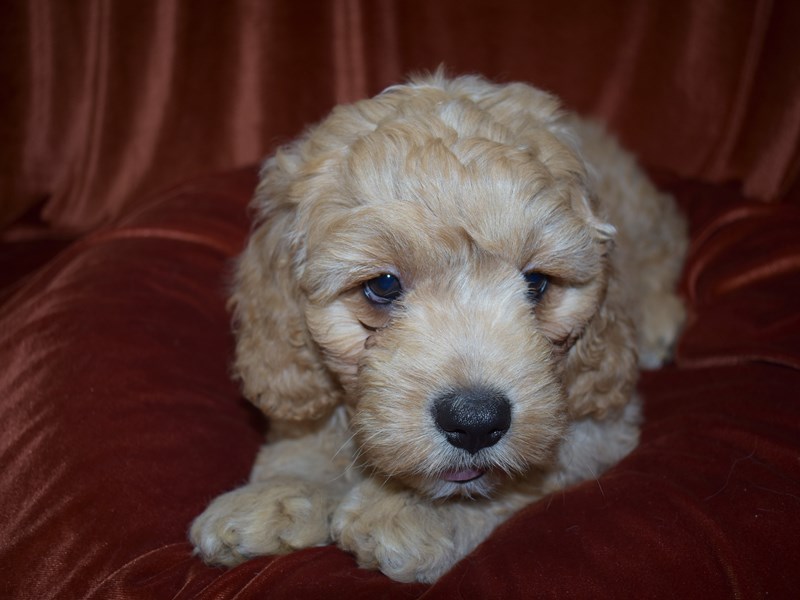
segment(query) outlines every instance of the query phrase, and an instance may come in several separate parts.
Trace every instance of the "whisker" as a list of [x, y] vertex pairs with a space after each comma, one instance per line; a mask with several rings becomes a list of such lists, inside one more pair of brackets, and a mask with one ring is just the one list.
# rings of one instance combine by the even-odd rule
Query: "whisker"
[[331, 459], [335, 459], [345, 448], [347, 446], [352, 442], [356, 434], [355, 432], [352, 434], [344, 441], [331, 458]]

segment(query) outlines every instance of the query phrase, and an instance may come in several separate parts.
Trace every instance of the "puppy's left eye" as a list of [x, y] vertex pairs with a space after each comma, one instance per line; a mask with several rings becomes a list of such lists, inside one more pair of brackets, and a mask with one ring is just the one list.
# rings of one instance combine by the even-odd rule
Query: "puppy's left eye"
[[532, 271], [524, 274], [525, 279], [528, 285], [527, 293], [529, 300], [533, 303], [539, 302], [548, 284], [548, 280], [547, 276], [538, 272]]
[[390, 304], [399, 298], [402, 293], [402, 287], [398, 278], [390, 273], [385, 273], [365, 282], [363, 285], [364, 294], [368, 300], [375, 304], [384, 305]]

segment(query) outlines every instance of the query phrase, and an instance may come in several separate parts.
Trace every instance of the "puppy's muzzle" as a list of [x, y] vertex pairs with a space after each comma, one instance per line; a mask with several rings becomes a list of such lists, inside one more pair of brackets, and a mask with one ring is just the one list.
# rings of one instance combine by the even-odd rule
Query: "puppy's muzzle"
[[490, 447], [497, 443], [509, 429], [511, 422], [511, 405], [505, 394], [496, 391], [479, 388], [469, 388], [448, 392], [436, 398], [433, 403], [432, 410], [434, 421], [450, 444], [473, 454], [484, 448]]

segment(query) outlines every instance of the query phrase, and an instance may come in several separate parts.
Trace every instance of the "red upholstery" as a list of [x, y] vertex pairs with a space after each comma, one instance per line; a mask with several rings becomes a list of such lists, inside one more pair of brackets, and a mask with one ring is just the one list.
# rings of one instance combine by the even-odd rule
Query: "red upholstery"
[[[596, 3], [460, 2], [337, 2], [308, 5], [294, 2], [212, 3], [201, 9], [173, 3], [63, 3], [42, 1], [4, 5], [0, 20], [3, 71], [20, 93], [2, 104], [9, 133], [0, 160], [6, 222], [28, 212], [0, 235], [0, 598], [267, 598], [794, 597], [800, 586], [800, 240], [800, 188], [796, 182], [800, 101], [798, 12], [796, 3], [616, 3], [600, 12]], [[185, 530], [211, 498], [245, 480], [266, 425], [228, 376], [232, 342], [225, 306], [227, 272], [248, 231], [246, 206], [256, 181], [256, 167], [229, 168], [250, 163], [338, 100], [377, 90], [411, 67], [434, 66], [444, 59], [456, 69], [543, 83], [586, 112], [600, 113], [653, 168], [660, 186], [673, 192], [690, 218], [692, 243], [682, 285], [691, 315], [673, 366], [641, 377], [646, 419], [640, 448], [608, 474], [526, 508], [433, 586], [400, 584], [356, 567], [352, 557], [330, 546], [279, 557], [260, 557], [229, 571], [206, 567], [192, 555]], [[84, 40], [88, 48], [64, 47], [67, 69], [40, 70], [58, 51], [30, 40], [51, 31], [58, 41]], [[51, 103], [59, 88], [94, 119], [92, 136], [76, 129], [69, 108]], [[152, 103], [136, 124], [123, 125], [139, 101]], [[136, 53], [156, 42], [148, 63]], [[185, 184], [166, 185], [204, 170]], [[249, 63], [236, 48], [254, 50]]]

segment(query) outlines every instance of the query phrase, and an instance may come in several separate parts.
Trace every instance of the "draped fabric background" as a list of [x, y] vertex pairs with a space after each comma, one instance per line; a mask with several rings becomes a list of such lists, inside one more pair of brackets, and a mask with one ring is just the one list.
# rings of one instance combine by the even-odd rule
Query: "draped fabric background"
[[[791, 598], [800, 588], [800, 194], [800, 3], [789, 0], [592, 1], [588, 0], [183, 0], [7, 0], [0, 10], [0, 598], [525, 598], [536, 597]], [[192, 556], [185, 530], [210, 499], [245, 480], [266, 425], [229, 378], [232, 342], [225, 299], [230, 262], [242, 247], [248, 230], [246, 206], [255, 185], [258, 161], [336, 105], [377, 92], [413, 71], [441, 65], [456, 73], [477, 71], [499, 81], [525, 80], [559, 94], [568, 107], [604, 120], [679, 203], [689, 217], [692, 241], [681, 287], [690, 315], [672, 365], [641, 377], [646, 419], [639, 448], [610, 473], [522, 510], [434, 586], [405, 585], [357, 568], [351, 556], [332, 547], [316, 548], [281, 557], [260, 557], [231, 570], [211, 569]]]
[[800, 8], [796, 2], [703, 0], [699, 2], [582, 1], [394, 0], [231, 0], [227, 2], [166, 0], [137, 2], [28, 0], [3, 4], [0, 45], [3, 84], [0, 159], [0, 224], [8, 223], [27, 208], [42, 201], [41, 219], [61, 232], [82, 232], [112, 219], [125, 204], [149, 192], [194, 175], [252, 163], [339, 103], [374, 94], [412, 70], [433, 69], [443, 63], [455, 72], [479, 72], [496, 79], [531, 81], [562, 96], [569, 107], [603, 118], [646, 163], [685, 176], [710, 181], [741, 180], [746, 196], [770, 200], [779, 196], [797, 171], [800, 133], [800, 40], [796, 34]]

